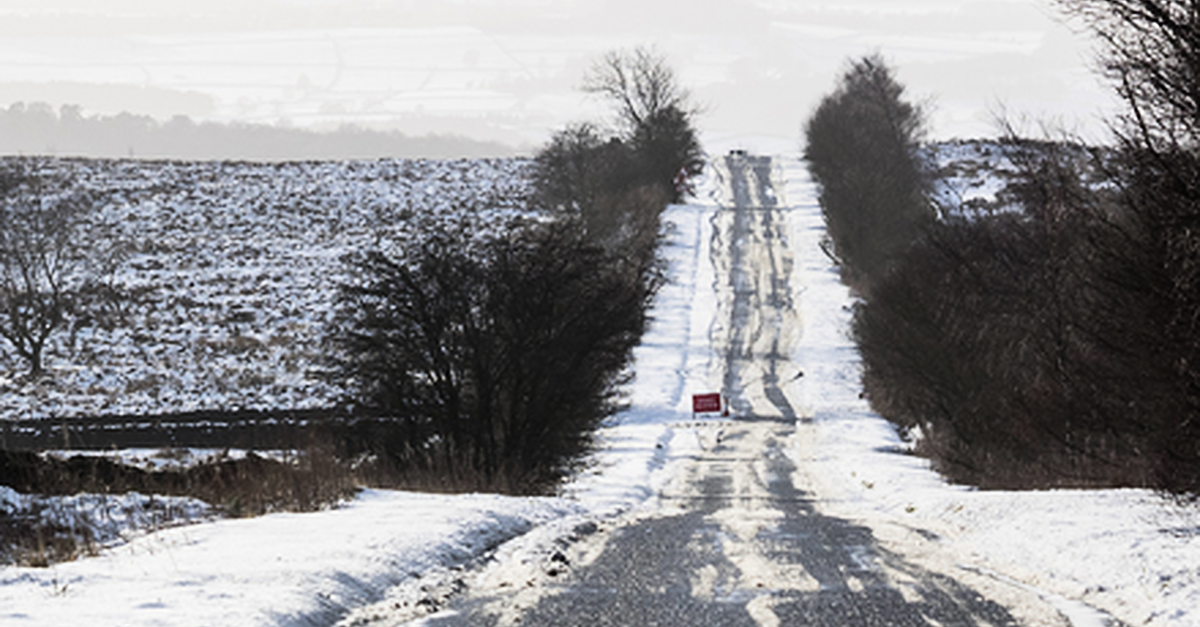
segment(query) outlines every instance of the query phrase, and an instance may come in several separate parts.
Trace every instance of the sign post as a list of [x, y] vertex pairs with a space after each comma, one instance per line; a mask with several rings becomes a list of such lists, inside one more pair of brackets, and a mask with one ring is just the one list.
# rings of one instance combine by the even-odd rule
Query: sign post
[[693, 418], [696, 414], [707, 413], [720, 413], [725, 416], [728, 416], [728, 412], [723, 410], [723, 401], [721, 393], [706, 393], [704, 394], [694, 394], [692, 398]]

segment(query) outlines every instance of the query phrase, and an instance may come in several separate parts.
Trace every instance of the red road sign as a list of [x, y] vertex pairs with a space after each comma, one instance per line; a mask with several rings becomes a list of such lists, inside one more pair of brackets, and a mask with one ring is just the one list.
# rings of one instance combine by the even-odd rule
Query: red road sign
[[720, 393], [709, 393], [707, 394], [697, 394], [693, 395], [693, 413], [699, 413], [722, 412], [722, 401]]

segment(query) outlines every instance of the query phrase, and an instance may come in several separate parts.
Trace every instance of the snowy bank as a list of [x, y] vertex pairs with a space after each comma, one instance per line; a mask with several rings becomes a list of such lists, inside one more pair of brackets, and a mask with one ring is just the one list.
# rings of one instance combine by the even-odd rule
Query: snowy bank
[[351, 608], [378, 600], [386, 589], [430, 569], [466, 563], [495, 546], [546, 521], [571, 513], [576, 508], [562, 499], [517, 498], [488, 495], [440, 496], [368, 490], [342, 509], [310, 514], [276, 514], [254, 519], [227, 520], [159, 531], [92, 557], [43, 569], [7, 568], [0, 571], [0, 623], [7, 625], [68, 625], [86, 617], [89, 625], [266, 625], [331, 624]]

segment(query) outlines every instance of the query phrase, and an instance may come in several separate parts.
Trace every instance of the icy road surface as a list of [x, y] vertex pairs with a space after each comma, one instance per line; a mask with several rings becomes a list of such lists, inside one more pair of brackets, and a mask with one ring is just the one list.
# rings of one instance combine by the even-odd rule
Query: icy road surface
[[798, 382], [806, 376], [800, 343], [804, 329], [799, 302], [805, 288], [792, 280], [795, 258], [789, 244], [791, 211], [781, 196], [777, 170], [768, 157], [729, 156], [719, 170], [719, 206], [712, 216], [709, 255], [713, 269], [716, 313], [709, 328], [710, 356], [705, 377], [731, 397], [732, 420], [709, 419], [690, 425], [699, 445], [661, 491], [658, 511], [633, 517], [591, 542], [591, 551], [559, 556], [565, 576], [539, 584], [537, 593], [500, 588], [470, 594], [450, 610], [423, 620], [428, 627], [468, 625], [606, 625], [751, 626], [804, 625], [835, 627], [862, 625], [1062, 625], [1071, 623], [1035, 593], [1011, 588], [996, 596], [954, 576], [933, 571], [879, 545], [868, 527], [823, 514], [794, 448], [802, 457], [815, 438], [812, 412]]

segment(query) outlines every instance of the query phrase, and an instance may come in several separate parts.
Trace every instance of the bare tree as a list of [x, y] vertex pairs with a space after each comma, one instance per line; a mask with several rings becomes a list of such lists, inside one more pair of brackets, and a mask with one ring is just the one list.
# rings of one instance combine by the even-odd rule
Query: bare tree
[[703, 153], [692, 122], [701, 109], [690, 101], [690, 94], [679, 85], [675, 73], [662, 55], [650, 48], [639, 47], [629, 51], [612, 51], [600, 59], [586, 76], [582, 88], [586, 92], [602, 97], [614, 105], [619, 133], [615, 140], [627, 148], [634, 167], [622, 173], [630, 186], [653, 185], [661, 187], [670, 202], [679, 202], [685, 194], [688, 179], [700, 173], [704, 163]]
[[1200, 494], [1200, 328], [1195, 321], [1200, 320], [1200, 6], [1193, 0], [1058, 0], [1067, 13], [1083, 21], [1101, 42], [1099, 64], [1127, 106], [1118, 119], [1116, 131], [1122, 150], [1122, 192], [1132, 245], [1126, 261], [1137, 289], [1156, 315], [1150, 322], [1158, 335], [1151, 348], [1170, 372], [1163, 383], [1174, 406], [1158, 413], [1162, 422], [1152, 427], [1160, 440], [1152, 453], [1161, 462], [1158, 472], [1163, 488]]
[[73, 304], [72, 278], [83, 262], [79, 216], [86, 199], [76, 192], [47, 190], [45, 183], [23, 172], [9, 170], [4, 173], [0, 202], [0, 335], [7, 339], [19, 357], [26, 361], [32, 375], [39, 375], [43, 369], [43, 353], [50, 337], [64, 326]]
[[1126, 140], [1134, 140], [1146, 147], [1167, 150], [1200, 148], [1200, 6], [1192, 0], [1057, 0], [1067, 13], [1085, 22], [1102, 44], [1100, 63], [1102, 69], [1128, 107], [1121, 117]]
[[678, 110], [690, 118], [699, 111], [689, 103], [690, 93], [678, 85], [675, 74], [662, 55], [650, 48], [638, 47], [630, 51], [611, 51], [595, 63], [583, 81], [582, 91], [604, 97], [616, 106], [618, 119], [626, 134], [631, 137], [637, 130], [670, 109]]

